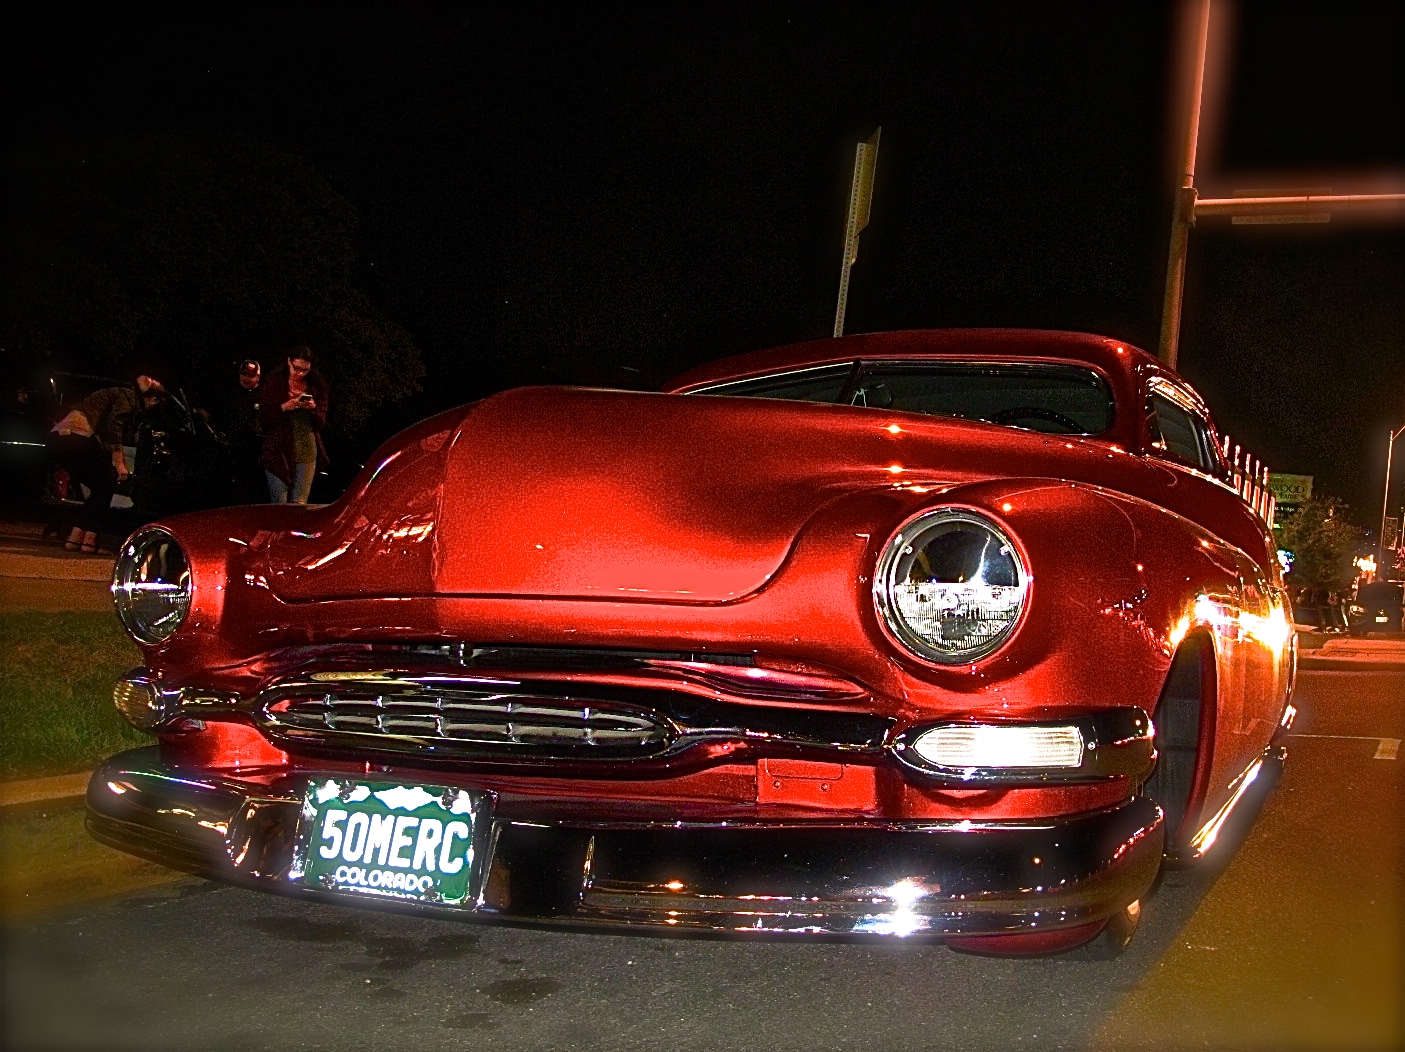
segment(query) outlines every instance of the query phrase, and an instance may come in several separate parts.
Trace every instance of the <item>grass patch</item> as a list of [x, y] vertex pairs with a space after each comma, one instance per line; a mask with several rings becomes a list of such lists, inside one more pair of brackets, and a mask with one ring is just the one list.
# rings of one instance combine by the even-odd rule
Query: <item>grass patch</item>
[[153, 743], [154, 738], [128, 725], [112, 703], [112, 687], [117, 678], [142, 661], [140, 652], [110, 612], [65, 611], [61, 612], [18, 611], [0, 613], [0, 712], [5, 730], [0, 737], [0, 779], [28, 778], [87, 770], [104, 757], [120, 750]]

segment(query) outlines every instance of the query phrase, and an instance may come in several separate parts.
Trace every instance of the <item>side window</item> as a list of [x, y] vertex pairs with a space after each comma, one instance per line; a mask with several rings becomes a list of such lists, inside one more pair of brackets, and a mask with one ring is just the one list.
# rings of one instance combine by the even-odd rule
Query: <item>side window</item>
[[1152, 437], [1155, 444], [1176, 457], [1208, 473], [1218, 475], [1220, 471], [1207, 423], [1194, 414], [1161, 394], [1153, 393], [1151, 397], [1152, 417]]
[[949, 362], [920, 366], [903, 363], [874, 363], [864, 365], [850, 399], [856, 405], [981, 421], [1053, 434], [1099, 435], [1112, 425], [1114, 400], [1106, 381], [1090, 368], [1052, 364]]

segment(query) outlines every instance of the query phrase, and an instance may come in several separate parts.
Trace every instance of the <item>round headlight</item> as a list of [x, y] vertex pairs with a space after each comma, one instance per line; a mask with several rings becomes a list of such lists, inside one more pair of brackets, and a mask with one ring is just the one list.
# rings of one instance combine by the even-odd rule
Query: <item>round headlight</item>
[[1013, 542], [993, 522], [972, 511], [942, 508], [916, 517], [891, 539], [878, 561], [874, 584], [876, 605], [895, 638], [918, 656], [942, 664], [964, 664], [993, 653], [1010, 637], [1019, 619], [1028, 590], [1029, 577]]
[[125, 542], [115, 564], [111, 588], [118, 616], [125, 629], [139, 642], [153, 644], [166, 640], [179, 628], [188, 614], [192, 592], [190, 565], [182, 548], [172, 535], [160, 528], [140, 530]]

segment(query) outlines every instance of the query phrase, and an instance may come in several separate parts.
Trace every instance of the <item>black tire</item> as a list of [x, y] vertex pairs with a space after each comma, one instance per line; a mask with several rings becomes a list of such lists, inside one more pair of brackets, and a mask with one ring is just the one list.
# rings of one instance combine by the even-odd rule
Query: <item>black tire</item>
[[1212, 661], [1208, 641], [1200, 639], [1185, 643], [1175, 656], [1153, 718], [1157, 756], [1155, 767], [1143, 786], [1143, 794], [1159, 804], [1165, 817], [1166, 853], [1173, 856], [1185, 852], [1194, 829], [1186, 823], [1186, 814], [1195, 786], [1207, 661]]
[[1120, 957], [1130, 944], [1139, 926], [1142, 907], [1140, 901], [1134, 901], [1112, 917], [1102, 931], [1092, 939], [1065, 954], [1066, 959], [1084, 961], [1109, 961]]

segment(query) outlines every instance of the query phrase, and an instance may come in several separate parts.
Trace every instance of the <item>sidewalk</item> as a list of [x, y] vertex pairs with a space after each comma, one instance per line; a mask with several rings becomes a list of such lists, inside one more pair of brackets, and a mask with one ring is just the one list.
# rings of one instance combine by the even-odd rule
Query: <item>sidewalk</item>
[[44, 528], [40, 522], [0, 521], [0, 578], [55, 581], [110, 582], [114, 558], [113, 553], [86, 554], [66, 551], [59, 539], [43, 536]]
[[43, 536], [44, 528], [40, 522], [13, 520], [0, 521], [0, 610], [60, 611], [65, 610], [111, 610], [111, 598], [108, 590], [114, 562], [113, 554], [86, 554], [66, 551], [59, 539]]
[[1314, 649], [1300, 649], [1299, 666], [1303, 670], [1326, 671], [1405, 671], [1405, 639], [1393, 638], [1367, 638], [1331, 637]]
[[67, 799], [76, 799], [84, 796], [92, 773], [84, 772], [41, 778], [4, 782], [0, 782], [0, 808], [40, 802], [47, 803]]

